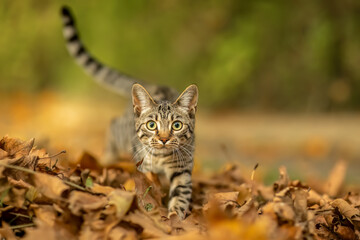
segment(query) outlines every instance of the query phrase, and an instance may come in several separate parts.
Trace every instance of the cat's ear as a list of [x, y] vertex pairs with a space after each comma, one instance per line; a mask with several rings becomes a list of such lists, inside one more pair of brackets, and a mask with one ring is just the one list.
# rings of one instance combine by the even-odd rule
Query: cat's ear
[[185, 89], [174, 103], [175, 104], [189, 112], [190, 116], [194, 116], [196, 111], [198, 100], [198, 89], [196, 85], [192, 84]]
[[132, 88], [132, 99], [134, 111], [137, 116], [139, 116], [141, 112], [145, 111], [145, 110], [150, 108], [154, 106], [155, 104], [154, 100], [143, 86], [139, 84], [134, 84]]

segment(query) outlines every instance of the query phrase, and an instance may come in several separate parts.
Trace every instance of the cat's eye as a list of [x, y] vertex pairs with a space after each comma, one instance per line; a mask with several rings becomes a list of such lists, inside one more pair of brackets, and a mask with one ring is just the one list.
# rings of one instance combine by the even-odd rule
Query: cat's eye
[[146, 125], [147, 128], [152, 131], [156, 129], [157, 127], [157, 125], [155, 121], [150, 120], [150, 121], [147, 122]]
[[178, 121], [175, 121], [172, 125], [172, 129], [177, 131], [182, 129], [183, 125], [182, 122]]

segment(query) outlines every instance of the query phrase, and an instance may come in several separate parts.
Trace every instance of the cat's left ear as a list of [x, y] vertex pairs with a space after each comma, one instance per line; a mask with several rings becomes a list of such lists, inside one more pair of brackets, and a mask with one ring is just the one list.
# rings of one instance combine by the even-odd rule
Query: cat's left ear
[[132, 88], [132, 100], [133, 104], [134, 112], [137, 116], [140, 116], [141, 112], [142, 112], [152, 107], [156, 104], [153, 99], [147, 91], [142, 85], [138, 84], [134, 84]]
[[174, 103], [175, 105], [176, 103], [179, 107], [183, 108], [189, 112], [190, 116], [194, 116], [196, 111], [198, 100], [198, 89], [196, 85], [194, 84], [192, 84], [185, 89]]

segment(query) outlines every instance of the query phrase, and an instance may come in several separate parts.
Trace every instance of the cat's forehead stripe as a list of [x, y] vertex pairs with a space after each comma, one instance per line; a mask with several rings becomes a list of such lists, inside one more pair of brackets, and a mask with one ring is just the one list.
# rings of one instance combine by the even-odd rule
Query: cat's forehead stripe
[[168, 117], [172, 110], [172, 106], [167, 102], [165, 102], [161, 103], [158, 107], [158, 111], [163, 119], [169, 118]]

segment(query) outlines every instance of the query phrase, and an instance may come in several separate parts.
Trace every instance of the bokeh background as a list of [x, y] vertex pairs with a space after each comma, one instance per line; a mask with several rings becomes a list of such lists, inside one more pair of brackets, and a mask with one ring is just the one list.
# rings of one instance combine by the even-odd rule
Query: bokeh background
[[277, 168], [281, 165], [287, 165], [291, 176], [309, 181], [325, 178], [336, 160], [345, 159], [348, 163], [347, 183], [354, 184], [360, 181], [360, 2], [356, 0], [308, 0], [302, 1], [268, 0], [213, 0], [203, 1], [181, 0], [164, 1], [146, 0], [79, 1], [15, 0], [2, 0], [0, 6], [0, 135], [25, 138], [35, 137], [39, 146], [45, 146], [52, 151], [68, 149], [67, 158], [76, 158], [85, 150], [97, 156], [101, 154], [103, 141], [108, 123], [112, 117], [121, 114], [127, 102], [126, 98], [108, 92], [97, 85], [78, 67], [66, 52], [61, 30], [60, 8], [64, 3], [73, 9], [81, 35], [86, 45], [97, 58], [111, 66], [131, 75], [150, 82], [170, 85], [182, 91], [189, 83], [196, 83], [200, 89], [200, 98], [197, 128], [197, 169], [216, 170], [227, 162], [236, 161], [244, 165], [244, 174], [248, 174], [253, 164], [260, 163], [259, 175], [267, 182], [277, 178]]

